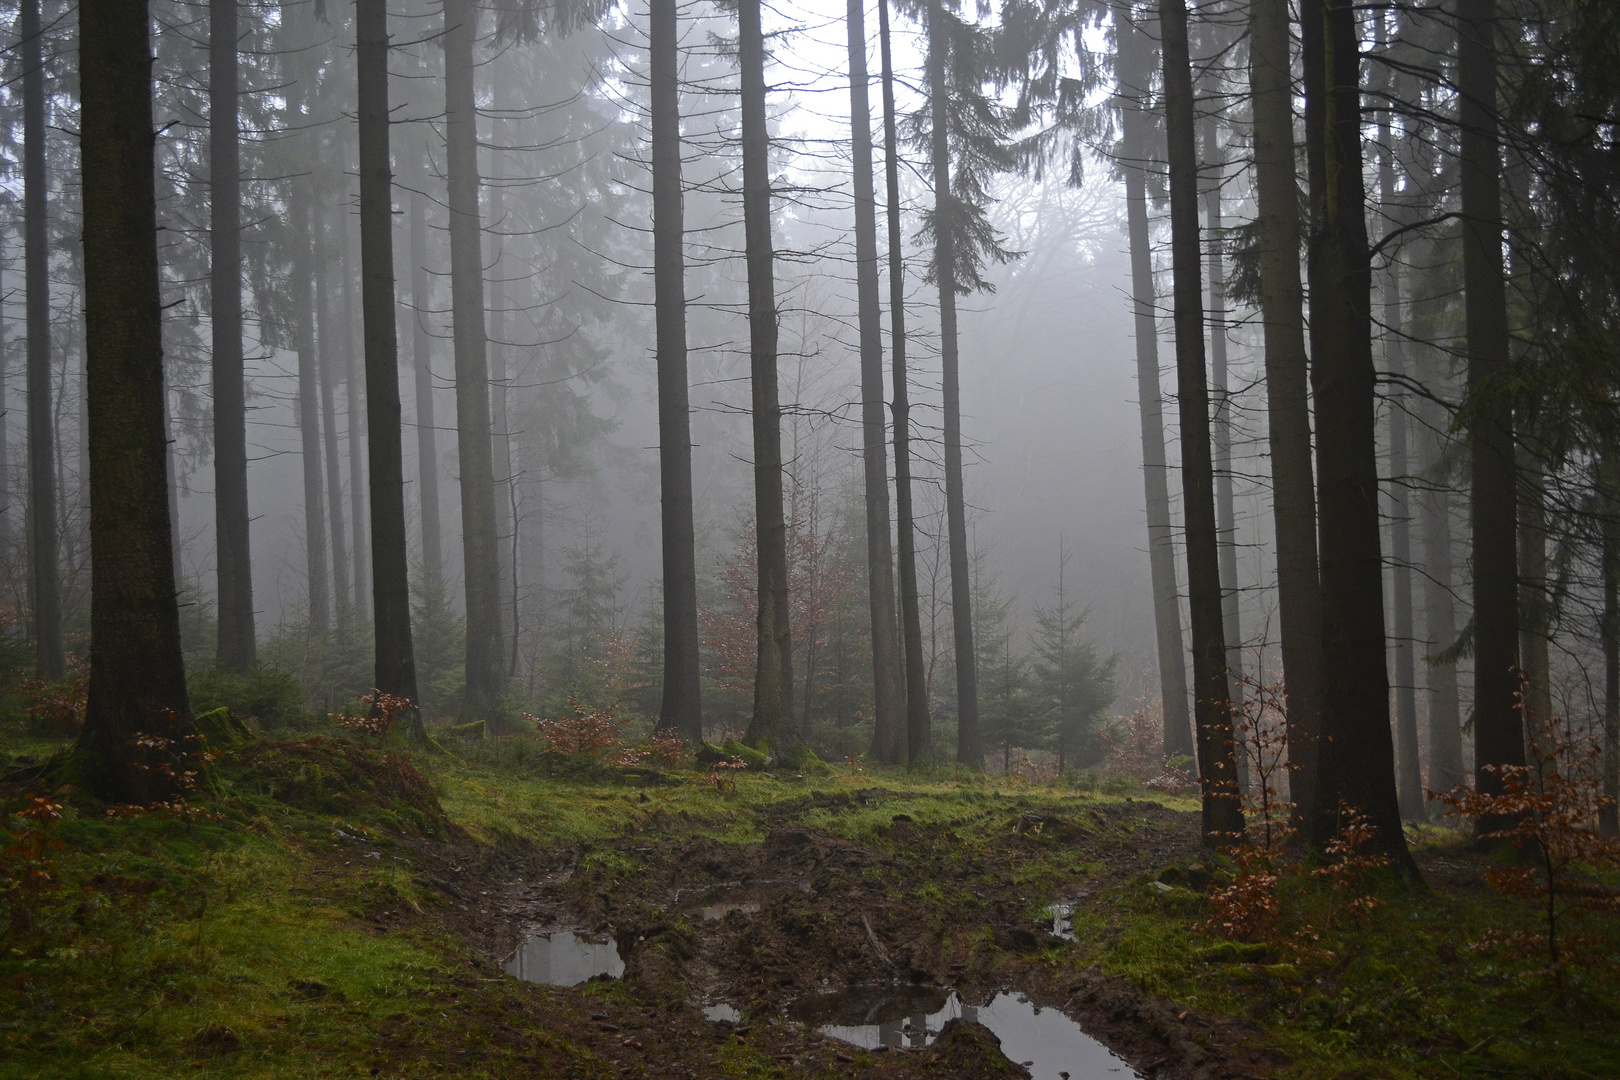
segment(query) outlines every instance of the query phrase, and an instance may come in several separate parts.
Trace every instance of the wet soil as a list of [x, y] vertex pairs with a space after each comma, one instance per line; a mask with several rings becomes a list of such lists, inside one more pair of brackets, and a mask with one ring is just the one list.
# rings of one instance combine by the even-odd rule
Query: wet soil
[[[501, 964], [533, 932], [567, 928], [616, 940], [625, 966], [622, 984], [520, 989], [524, 1018], [503, 1010], [496, 1024], [502, 1032], [540, 1023], [624, 1075], [699, 1076], [744, 1071], [739, 1055], [784, 1074], [890, 1077], [1019, 1075], [983, 1028], [920, 1047], [869, 1052], [825, 1036], [790, 1008], [807, 996], [854, 987], [953, 987], [967, 1004], [983, 1004], [999, 990], [1015, 989], [1040, 1006], [1061, 1009], [1146, 1078], [1180, 1080], [1263, 1075], [1268, 1059], [1251, 1049], [1259, 1032], [1243, 1021], [1194, 1015], [1093, 970], [1058, 980], [1038, 958], [1050, 946], [1067, 947], [1041, 912], [1054, 899], [1077, 899], [1197, 854], [1196, 818], [1147, 800], [1041, 813], [995, 801], [950, 824], [920, 825], [901, 815], [859, 844], [810, 826], [805, 815], [868, 806], [893, 794], [880, 790], [808, 797], [757, 809], [763, 843], [724, 843], [704, 834], [704, 822], [651, 809], [641, 827], [610, 842], [550, 851], [514, 839], [494, 848], [467, 843], [422, 844], [416, 853], [417, 883], [443, 900], [417, 913], [401, 905], [374, 913], [378, 932], [428, 925], [467, 943], [479, 980], [498, 978]], [[1045, 896], [1018, 884], [1020, 867], [1057, 849], [1071, 854], [1076, 876]], [[737, 1007], [740, 1023], [707, 1021], [700, 1010], [721, 1001]], [[982, 839], [968, 844], [956, 831], [976, 827]], [[982, 840], [985, 825], [995, 826], [990, 845]]]

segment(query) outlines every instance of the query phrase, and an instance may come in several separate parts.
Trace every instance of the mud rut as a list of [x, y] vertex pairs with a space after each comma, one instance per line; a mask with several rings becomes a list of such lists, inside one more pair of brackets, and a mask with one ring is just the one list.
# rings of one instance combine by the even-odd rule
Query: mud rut
[[[1147, 1078], [1193, 1080], [1264, 1075], [1276, 1061], [1256, 1046], [1258, 1030], [1240, 1020], [1195, 1015], [1091, 969], [1055, 971], [1040, 956], [1050, 946], [1069, 947], [1028, 915], [1051, 900], [1074, 900], [1079, 909], [1124, 881], [1196, 854], [1196, 816], [1142, 801], [1047, 809], [1032, 801], [985, 800], [949, 823], [921, 825], [899, 812], [867, 843], [853, 842], [806, 825], [802, 817], [881, 805], [897, 793], [877, 790], [805, 798], [755, 809], [763, 844], [723, 843], [701, 834], [701, 822], [651, 807], [641, 826], [617, 838], [562, 852], [511, 843], [492, 849], [444, 848], [429, 856], [418, 882], [443, 894], [447, 903], [435, 920], [467, 940], [493, 968], [532, 932], [569, 929], [617, 939], [629, 1005], [607, 1003], [582, 989], [538, 988], [547, 1022], [583, 1042], [620, 1074], [711, 1077], [738, 1047], [789, 1075], [898, 1077], [1020, 1075], [984, 1029], [956, 1022], [929, 1048], [868, 1054], [786, 1018], [789, 1004], [813, 994], [884, 983], [956, 988], [965, 1000], [986, 999], [998, 989], [1017, 990], [1039, 1005], [1060, 1008]], [[1020, 867], [1062, 849], [1102, 873], [1076, 874], [1053, 895], [1035, 895], [1017, 884]], [[720, 1000], [738, 1007], [744, 1018], [737, 1024], [708, 1022], [699, 1007]], [[963, 843], [958, 827], [995, 827], [990, 845]], [[914, 895], [930, 881], [929, 899]]]

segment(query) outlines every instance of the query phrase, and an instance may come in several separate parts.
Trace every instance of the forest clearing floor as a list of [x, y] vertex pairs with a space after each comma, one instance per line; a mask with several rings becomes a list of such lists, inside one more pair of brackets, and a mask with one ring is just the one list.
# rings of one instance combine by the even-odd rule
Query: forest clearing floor
[[[1008, 779], [838, 766], [821, 776], [615, 770], [560, 761], [520, 738], [400, 754], [334, 737], [251, 743], [222, 761], [206, 817], [112, 816], [69, 791], [59, 820], [31, 838], [15, 813], [32, 789], [19, 769], [46, 747], [11, 745], [4, 759], [6, 824], [18, 841], [4, 858], [5, 952], [0, 957], [0, 1075], [23, 1077], [870, 1077], [874, 1078], [1026, 1076], [976, 1024], [952, 1024], [932, 1045], [873, 1052], [829, 1037], [801, 1018], [806, 1001], [856, 988], [903, 998], [907, 987], [953, 988], [966, 1004], [1006, 989], [1074, 1018], [1143, 1076], [1156, 1078], [1620, 1077], [1620, 1012], [1613, 966], [1569, 968], [1556, 988], [1535, 961], [1470, 948], [1490, 931], [1536, 930], [1536, 910], [1488, 888], [1485, 862], [1454, 829], [1412, 830], [1428, 891], [1373, 886], [1378, 903], [1364, 912], [1306, 874], [1279, 883], [1279, 936], [1242, 944], [1194, 927], [1210, 918], [1209, 883], [1225, 880], [1223, 864], [1198, 852], [1195, 802], [1114, 784], [1099, 792]], [[567, 929], [617, 941], [624, 976], [562, 988], [517, 981], [501, 965], [532, 932]], [[1612, 916], [1573, 925], [1586, 956], [1614, 957], [1620, 930]], [[1072, 934], [1053, 934], [1055, 903], [1072, 904]], [[717, 1023], [701, 1011], [722, 1002], [736, 1011]]]

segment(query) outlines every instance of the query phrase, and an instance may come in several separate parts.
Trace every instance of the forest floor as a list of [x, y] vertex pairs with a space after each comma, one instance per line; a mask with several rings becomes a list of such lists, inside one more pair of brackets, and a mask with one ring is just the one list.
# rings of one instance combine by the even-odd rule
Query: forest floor
[[[1483, 862], [1452, 829], [1418, 828], [1411, 839], [1430, 888], [1412, 893], [1386, 882], [1369, 912], [1307, 874], [1284, 874], [1270, 942], [1237, 943], [1195, 927], [1210, 918], [1206, 875], [1219, 885], [1226, 871], [1198, 852], [1194, 802], [1115, 786], [1113, 795], [999, 778], [939, 777], [844, 765], [823, 776], [743, 774], [717, 784], [703, 773], [581, 768], [544, 757], [525, 739], [398, 754], [331, 737], [250, 743], [224, 760], [205, 816], [111, 815], [66, 792], [61, 819], [11, 847], [0, 882], [9, 916], [0, 963], [0, 1075], [8, 1077], [778, 1077], [965, 1078], [1027, 1075], [982, 1027], [953, 1023], [930, 1045], [870, 1051], [825, 1035], [818, 1026], [937, 1011], [950, 987], [968, 1004], [1005, 990], [1074, 1019], [1124, 1061], [1071, 1079], [1162, 1078], [1620, 1077], [1620, 996], [1612, 967], [1570, 967], [1558, 987], [1535, 963], [1469, 947], [1492, 931], [1536, 930], [1536, 911], [1487, 887]], [[562, 988], [518, 981], [501, 965], [532, 932], [565, 929], [616, 940], [624, 975]], [[27, 765], [50, 747], [12, 743], [0, 763], [8, 828], [19, 835]], [[1613, 958], [1620, 933], [1613, 917], [1576, 924], [1585, 957]], [[1050, 905], [1073, 904], [1072, 934], [1056, 935]], [[730, 1020], [706, 1019], [723, 1002]]]

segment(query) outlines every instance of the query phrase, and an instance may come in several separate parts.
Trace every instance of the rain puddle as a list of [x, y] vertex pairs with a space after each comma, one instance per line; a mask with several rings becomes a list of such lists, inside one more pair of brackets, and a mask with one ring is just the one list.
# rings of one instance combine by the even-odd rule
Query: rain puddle
[[503, 965], [505, 971], [521, 980], [559, 986], [573, 986], [599, 976], [618, 978], [624, 973], [624, 964], [612, 939], [599, 943], [585, 940], [571, 931], [561, 930], [530, 937]]
[[863, 1048], [921, 1046], [931, 1043], [946, 1022], [957, 1017], [983, 1024], [999, 1037], [1003, 1052], [1010, 1060], [1024, 1064], [1036, 1080], [1140, 1080], [1127, 1063], [1084, 1032], [1080, 1025], [1058, 1010], [1036, 1006], [1021, 994], [998, 992], [983, 1006], [964, 1005], [955, 992], [923, 987], [860, 988], [798, 1001], [789, 1010], [791, 1017], [816, 1026], [825, 1034]]
[[1072, 922], [1075, 904], [1066, 902], [1060, 902], [1049, 905], [1045, 912], [1052, 924], [1051, 932], [1055, 937], [1068, 941], [1075, 940]]
[[734, 1006], [725, 1002], [720, 1002], [703, 1007], [703, 1014], [708, 1021], [737, 1024], [742, 1020], [742, 1013]]

